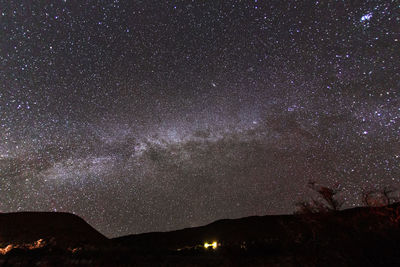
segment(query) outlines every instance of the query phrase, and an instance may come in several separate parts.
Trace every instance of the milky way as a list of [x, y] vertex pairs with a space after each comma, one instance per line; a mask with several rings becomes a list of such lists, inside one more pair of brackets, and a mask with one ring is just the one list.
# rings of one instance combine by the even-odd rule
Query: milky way
[[341, 188], [340, 197], [348, 207], [361, 205], [361, 191], [387, 187], [400, 188], [400, 6], [398, 1], [136, 1], [12, 1], [0, 0], [0, 211], [68, 211], [81, 216], [97, 229], [110, 237], [133, 233], [169, 230], [205, 224], [217, 219], [269, 214], [293, 213], [296, 202], [314, 197], [307, 187], [307, 181], [314, 180], [321, 184]]

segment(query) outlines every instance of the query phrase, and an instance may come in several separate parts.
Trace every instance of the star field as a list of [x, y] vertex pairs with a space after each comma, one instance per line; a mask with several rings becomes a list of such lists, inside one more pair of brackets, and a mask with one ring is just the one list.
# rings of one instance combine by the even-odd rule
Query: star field
[[166, 1], [74, 1], [70, 0], [21, 2], [0, 0], [0, 211], [67, 211], [79, 215], [108, 237], [151, 231], [162, 231], [206, 224], [217, 219], [269, 214], [293, 213], [296, 201], [314, 197], [307, 187], [308, 180], [342, 188], [340, 196], [348, 207], [361, 205], [361, 191], [387, 187], [400, 189], [400, 6], [398, 1]]

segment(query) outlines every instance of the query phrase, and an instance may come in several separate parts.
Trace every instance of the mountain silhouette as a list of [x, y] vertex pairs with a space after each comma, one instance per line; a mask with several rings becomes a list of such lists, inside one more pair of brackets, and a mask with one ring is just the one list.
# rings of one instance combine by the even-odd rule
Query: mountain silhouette
[[[329, 212], [266, 216], [254, 216], [237, 219], [224, 219], [203, 226], [167, 232], [156, 232], [131, 235], [108, 239], [76, 215], [65, 213], [41, 212], [25, 212], [0, 214], [0, 264], [51, 266], [89, 265], [102, 266], [126, 266], [135, 265], [157, 266], [161, 265], [174, 266], [297, 266], [400, 266], [400, 203], [395, 203], [384, 207], [362, 207]], [[45, 239], [45, 246], [19, 246], [17, 245], [36, 242]]]
[[375, 208], [367, 207], [359, 207], [335, 212], [289, 215], [278, 215], [254, 216], [237, 219], [223, 219], [204, 226], [189, 228], [167, 232], [156, 232], [124, 236], [112, 239], [115, 241], [128, 246], [144, 248], [176, 249], [198, 245], [208, 241], [216, 240], [224, 246], [233, 246], [237, 244], [260, 242], [275, 243], [281, 245], [293, 243], [300, 243], [309, 239], [311, 240], [327, 238], [328, 239], [340, 239], [344, 240], [349, 237], [366, 232], [373, 234], [379, 235], [383, 237], [387, 232], [393, 237], [400, 232], [399, 226], [400, 214], [396, 214], [400, 209], [400, 204], [396, 203], [386, 207], [379, 207]]
[[63, 247], [73, 246], [86, 244], [89, 245], [97, 245], [104, 244], [109, 240], [92, 227], [81, 218], [73, 214], [58, 212], [17, 212], [15, 213], [0, 213], [0, 242], [3, 244], [25, 244], [34, 242], [40, 239], [53, 242], [58, 246]]

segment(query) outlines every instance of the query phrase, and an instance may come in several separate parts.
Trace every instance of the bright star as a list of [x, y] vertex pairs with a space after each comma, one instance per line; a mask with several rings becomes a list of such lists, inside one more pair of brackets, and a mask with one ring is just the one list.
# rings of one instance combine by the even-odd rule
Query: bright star
[[371, 19], [373, 14], [372, 13], [371, 11], [370, 13], [368, 13], [362, 16], [360, 20], [361, 22], [368, 21]]

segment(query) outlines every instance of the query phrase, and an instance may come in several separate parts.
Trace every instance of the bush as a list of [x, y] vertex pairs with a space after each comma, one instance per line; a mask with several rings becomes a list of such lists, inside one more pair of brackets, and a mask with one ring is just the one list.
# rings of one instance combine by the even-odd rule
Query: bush
[[334, 189], [322, 186], [317, 186], [314, 181], [309, 181], [308, 186], [313, 190], [318, 193], [320, 199], [313, 199], [308, 202], [304, 201], [296, 203], [296, 205], [298, 208], [297, 213], [302, 214], [313, 213], [330, 212], [335, 211], [339, 211], [344, 202], [336, 200], [337, 195], [340, 191], [339, 187]]

